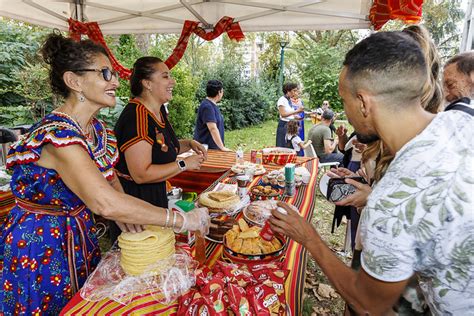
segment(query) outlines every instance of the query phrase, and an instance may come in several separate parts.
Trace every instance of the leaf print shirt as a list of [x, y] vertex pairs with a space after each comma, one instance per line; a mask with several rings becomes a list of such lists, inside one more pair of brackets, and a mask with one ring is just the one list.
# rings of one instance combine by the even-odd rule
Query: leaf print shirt
[[438, 114], [422, 132], [406, 144], [396, 155], [384, 176], [374, 188], [361, 217], [361, 232], [363, 249], [362, 258], [362, 266], [365, 271], [376, 279], [388, 282], [395, 282], [408, 279], [416, 272], [419, 278], [421, 288], [434, 315], [474, 315], [474, 195], [474, 151], [473, 136], [474, 119], [469, 115], [456, 110]]

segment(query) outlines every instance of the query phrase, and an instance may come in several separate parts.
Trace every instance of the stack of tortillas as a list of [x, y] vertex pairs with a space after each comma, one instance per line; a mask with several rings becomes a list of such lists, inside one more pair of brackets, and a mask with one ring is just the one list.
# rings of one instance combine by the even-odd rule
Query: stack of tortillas
[[133, 233], [123, 232], [118, 238], [118, 244], [121, 249], [121, 266], [127, 274], [135, 276], [141, 275], [144, 271], [159, 274], [160, 270], [168, 268], [166, 267], [158, 267], [153, 271], [148, 271], [147, 268], [158, 261], [165, 259], [175, 254], [175, 236], [173, 230], [164, 228], [157, 226], [145, 226], [145, 230], [139, 233]]

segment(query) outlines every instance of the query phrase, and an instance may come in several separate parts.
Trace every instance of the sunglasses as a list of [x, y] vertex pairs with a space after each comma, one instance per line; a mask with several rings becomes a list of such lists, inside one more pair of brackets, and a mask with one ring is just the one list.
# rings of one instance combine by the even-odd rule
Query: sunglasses
[[118, 78], [118, 72], [114, 70], [110, 70], [109, 68], [104, 68], [102, 69], [78, 69], [73, 71], [78, 72], [86, 71], [93, 72], [101, 72], [104, 80], [106, 81], [110, 81], [112, 80], [112, 76], [115, 76], [115, 78]]

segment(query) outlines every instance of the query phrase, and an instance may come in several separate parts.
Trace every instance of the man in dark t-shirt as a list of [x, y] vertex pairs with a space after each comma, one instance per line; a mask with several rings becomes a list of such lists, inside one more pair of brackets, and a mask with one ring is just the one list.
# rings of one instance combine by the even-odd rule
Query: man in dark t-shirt
[[226, 148], [224, 144], [224, 119], [217, 105], [217, 103], [223, 98], [223, 84], [218, 80], [211, 80], [207, 82], [206, 91], [207, 97], [201, 103], [198, 109], [197, 117], [194, 132], [194, 139], [202, 144], [207, 144], [209, 149], [218, 149], [224, 151], [230, 151], [230, 149]]

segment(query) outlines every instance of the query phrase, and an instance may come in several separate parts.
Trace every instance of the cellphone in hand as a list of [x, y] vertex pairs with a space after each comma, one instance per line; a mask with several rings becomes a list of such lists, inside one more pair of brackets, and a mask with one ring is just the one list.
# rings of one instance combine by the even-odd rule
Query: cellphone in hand
[[328, 182], [328, 186], [326, 198], [331, 202], [337, 202], [341, 200], [354, 193], [356, 189], [353, 185], [345, 182], [345, 178], [350, 179], [366, 184], [367, 183], [364, 178], [360, 177], [345, 177], [341, 178], [330, 178]]

